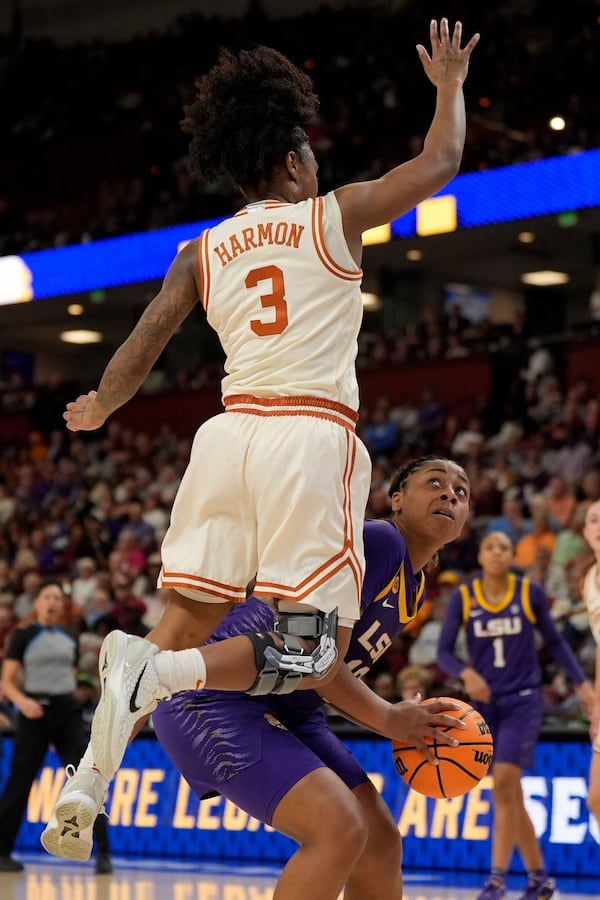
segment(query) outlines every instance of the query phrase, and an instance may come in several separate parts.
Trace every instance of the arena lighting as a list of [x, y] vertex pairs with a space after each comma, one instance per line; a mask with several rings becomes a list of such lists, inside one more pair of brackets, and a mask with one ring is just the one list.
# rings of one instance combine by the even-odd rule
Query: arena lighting
[[363, 246], [367, 246], [391, 242], [391, 228], [390, 223], [372, 228], [362, 233], [362, 240]]
[[521, 281], [526, 284], [530, 285], [543, 287], [559, 285], [568, 283], [570, 279], [567, 273], [550, 270], [540, 270], [521, 274]]
[[60, 336], [61, 340], [66, 343], [77, 344], [81, 345], [86, 344], [98, 343], [102, 341], [104, 337], [103, 333], [96, 331], [81, 329], [75, 329], [73, 330], [63, 331]]
[[419, 203], [416, 209], [416, 232], [420, 237], [456, 231], [458, 222], [456, 197], [451, 194], [445, 194], [428, 199]]
[[[202, 229], [216, 225], [223, 217], [215, 219], [82, 244], [25, 253], [6, 264], [7, 257], [0, 258], [0, 302], [6, 303], [62, 296], [74, 293], [87, 293], [126, 284], [161, 280], [183, 242], [196, 238]], [[459, 175], [450, 182], [439, 196], [451, 195], [455, 199], [458, 229], [477, 227], [600, 206], [600, 149]], [[390, 223], [392, 238], [413, 238], [417, 235], [415, 209]]]
[[369, 292], [362, 292], [363, 309], [371, 311], [379, 309], [381, 305], [380, 297], [377, 294]]

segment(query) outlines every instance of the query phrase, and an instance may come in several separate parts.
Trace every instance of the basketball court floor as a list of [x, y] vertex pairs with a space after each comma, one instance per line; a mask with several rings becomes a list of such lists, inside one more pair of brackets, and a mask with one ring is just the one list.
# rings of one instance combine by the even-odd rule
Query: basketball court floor
[[[0, 900], [272, 900], [279, 868], [206, 864], [193, 865], [162, 860], [130, 860], [117, 858], [113, 859], [114, 871], [112, 875], [95, 875], [92, 863], [69, 863], [40, 854], [27, 856], [23, 854], [19, 857], [25, 865], [24, 872], [13, 874], [0, 873]], [[481, 887], [482, 877], [480, 873], [435, 872], [427, 874], [407, 872], [405, 876], [404, 900], [475, 900]], [[600, 896], [600, 864], [599, 878], [580, 883], [565, 878], [560, 880], [555, 900], [597, 900]], [[507, 900], [516, 900], [522, 892], [523, 877], [509, 881]]]

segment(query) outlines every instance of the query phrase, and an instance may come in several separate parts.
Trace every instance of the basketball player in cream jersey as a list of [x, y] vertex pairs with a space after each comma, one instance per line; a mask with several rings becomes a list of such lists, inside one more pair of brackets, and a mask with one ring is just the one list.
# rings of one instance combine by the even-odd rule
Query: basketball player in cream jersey
[[[360, 288], [363, 231], [392, 221], [443, 187], [459, 170], [465, 138], [464, 82], [477, 34], [462, 48], [462, 24], [430, 22], [431, 53], [416, 46], [424, 71], [437, 90], [435, 111], [420, 154], [377, 179], [349, 184], [318, 198], [317, 164], [305, 133], [319, 105], [309, 77], [273, 48], [261, 47], [235, 54], [223, 49], [212, 69], [197, 80], [195, 98], [185, 111], [184, 130], [191, 134], [190, 155], [193, 168], [207, 179], [226, 173], [239, 189], [248, 206], [183, 248], [170, 266], [161, 289], [109, 363], [98, 388], [68, 404], [64, 415], [69, 431], [95, 430], [139, 389], [168, 342], [200, 298], [225, 350], [227, 375], [223, 383], [224, 412], [199, 426], [163, 543], [160, 584], [171, 592], [161, 621], [145, 641], [115, 630], [106, 639], [100, 654], [101, 696], [92, 725], [92, 745], [59, 800], [49, 827], [86, 816], [92, 778], [99, 769], [106, 785], [120, 764], [132, 732], [161, 700], [180, 690], [200, 688], [286, 693], [301, 685], [312, 687], [335, 676], [341, 666], [359, 610], [364, 564], [362, 526], [370, 482], [370, 459], [355, 433], [359, 395], [354, 366], [362, 311]], [[234, 602], [243, 601], [251, 580], [255, 596], [273, 601], [278, 612], [275, 631], [236, 637], [198, 649]]]
[[595, 561], [586, 574], [583, 587], [583, 596], [589, 615], [590, 628], [596, 643], [595, 688], [595, 703], [591, 721], [592, 755], [589, 778], [588, 807], [600, 826], [600, 500], [590, 505], [586, 512], [583, 533], [594, 554]]

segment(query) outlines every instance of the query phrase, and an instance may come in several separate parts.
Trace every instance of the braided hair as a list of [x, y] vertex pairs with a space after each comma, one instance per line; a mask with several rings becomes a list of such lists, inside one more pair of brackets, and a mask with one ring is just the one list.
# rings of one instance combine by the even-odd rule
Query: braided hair
[[[452, 461], [442, 456], [435, 454], [431, 454], [411, 460], [395, 472], [390, 482], [388, 492], [390, 498], [395, 493], [404, 489], [411, 476], [429, 462], [440, 461], [451, 463]], [[431, 576], [439, 569], [439, 556], [437, 551], [423, 568], [426, 575]]]
[[213, 67], [195, 81], [196, 92], [193, 101], [184, 107], [185, 118], [181, 122], [182, 131], [191, 135], [190, 156], [192, 169], [205, 179], [214, 179], [225, 173], [238, 188], [257, 188], [263, 180], [270, 178], [275, 167], [283, 162], [287, 153], [293, 149], [302, 159], [302, 150], [307, 141], [306, 129], [316, 113], [319, 104], [310, 77], [274, 48], [258, 46], [250, 50], [241, 50], [238, 54], [222, 48]]
[[395, 472], [390, 482], [388, 492], [390, 498], [395, 493], [404, 489], [410, 477], [427, 463], [439, 460], [444, 462], [451, 463], [452, 461], [442, 456], [432, 454], [414, 459], [407, 463]]

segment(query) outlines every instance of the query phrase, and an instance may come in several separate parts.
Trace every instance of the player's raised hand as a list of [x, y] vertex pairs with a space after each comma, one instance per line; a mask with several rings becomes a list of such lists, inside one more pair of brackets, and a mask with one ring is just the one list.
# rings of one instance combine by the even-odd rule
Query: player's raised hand
[[75, 401], [67, 403], [66, 409], [63, 416], [66, 422], [67, 429], [74, 432], [94, 430], [100, 427], [104, 422], [106, 418], [106, 414], [100, 410], [96, 403], [96, 398], [97, 392], [93, 390], [87, 394], [79, 396]]
[[474, 34], [464, 48], [461, 48], [462, 30], [462, 23], [457, 20], [451, 38], [447, 18], [442, 18], [439, 23], [433, 19], [430, 24], [431, 57], [422, 44], [417, 45], [417, 51], [425, 72], [430, 81], [438, 87], [446, 82], [456, 81], [463, 82], [467, 75], [470, 56], [480, 37], [478, 33]]

